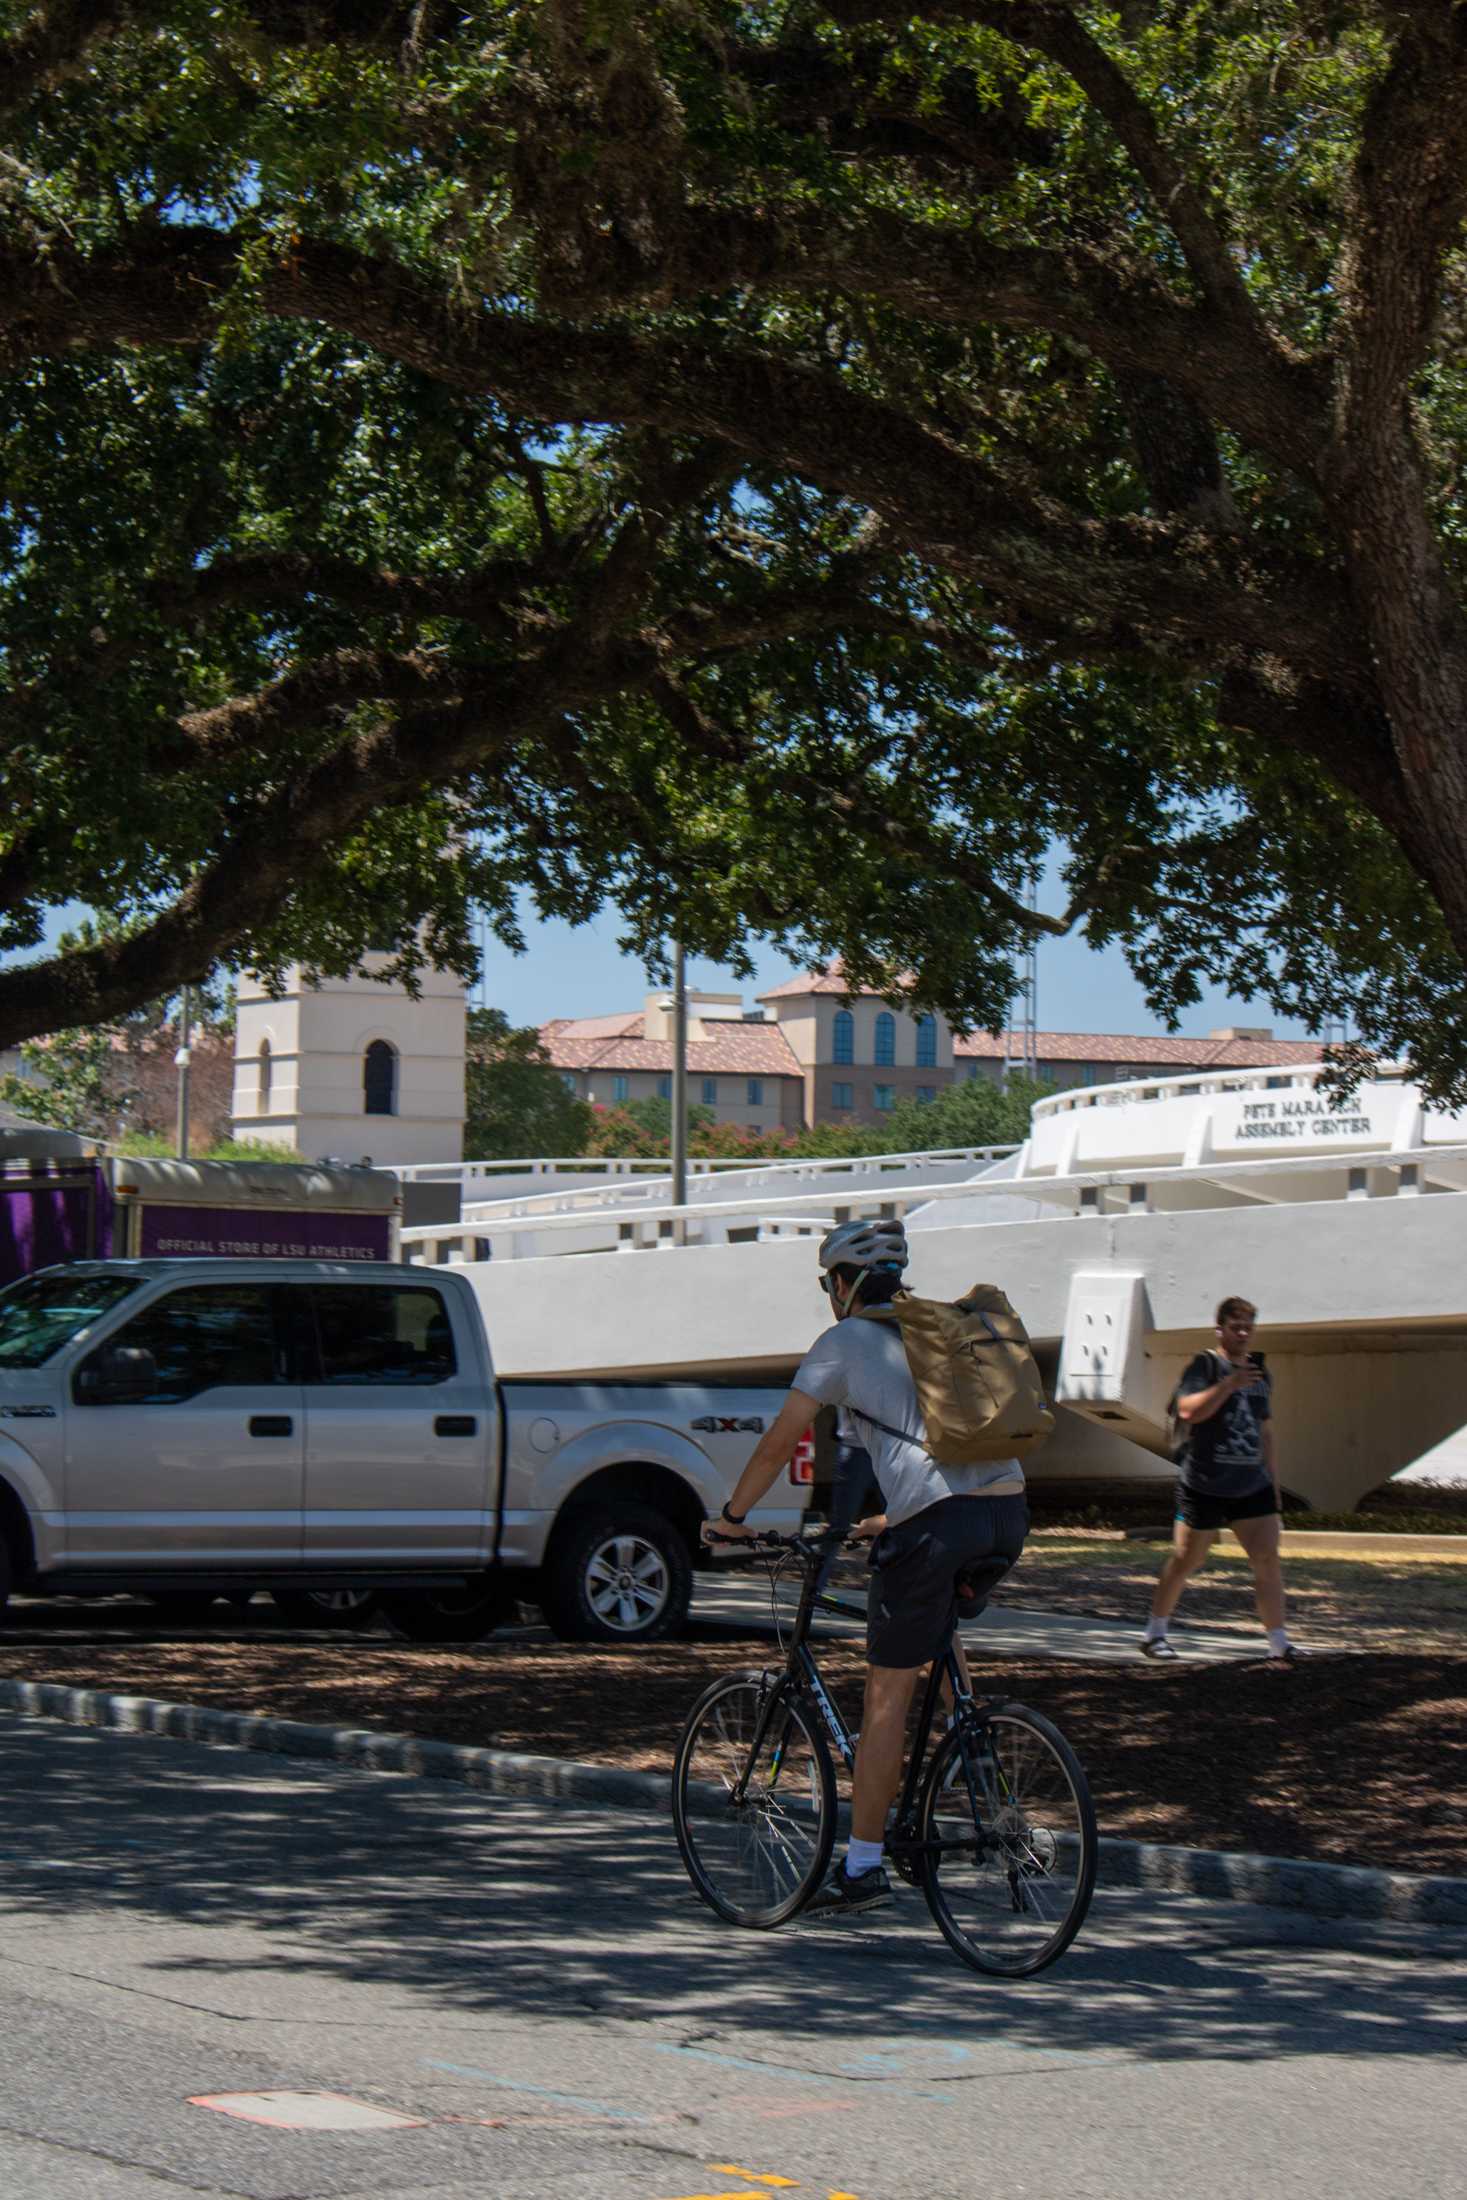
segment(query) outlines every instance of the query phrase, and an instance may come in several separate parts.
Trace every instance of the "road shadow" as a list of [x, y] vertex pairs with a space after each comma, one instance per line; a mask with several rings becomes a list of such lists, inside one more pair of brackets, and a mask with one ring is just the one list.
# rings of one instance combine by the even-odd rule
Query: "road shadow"
[[[1031, 1983], [978, 1979], [947, 1952], [915, 1891], [870, 1926], [798, 1926], [758, 1936], [719, 1925], [691, 1893], [666, 1823], [638, 1814], [486, 1798], [448, 1784], [304, 1765], [255, 1754], [5, 1717], [0, 1720], [0, 1837], [4, 1901], [14, 1922], [127, 1917], [159, 1926], [158, 1978], [184, 1971], [197, 1998], [212, 1975], [259, 1998], [271, 1979], [390, 1982], [444, 2015], [540, 2021], [568, 2012], [668, 2023], [727, 2054], [774, 2033], [791, 2067], [835, 2073], [848, 2065], [852, 2029], [1077, 2055], [1159, 2059], [1460, 2054], [1467, 2037], [1467, 1936], [1423, 1931], [1350, 1954], [1337, 1945], [1277, 1947], [1302, 1928], [1238, 1905], [1196, 1906], [1149, 1894], [1102, 1889], [1088, 1929], [1057, 1968]], [[220, 1928], [218, 1948], [168, 1953], [168, 1932], [176, 1925]]]

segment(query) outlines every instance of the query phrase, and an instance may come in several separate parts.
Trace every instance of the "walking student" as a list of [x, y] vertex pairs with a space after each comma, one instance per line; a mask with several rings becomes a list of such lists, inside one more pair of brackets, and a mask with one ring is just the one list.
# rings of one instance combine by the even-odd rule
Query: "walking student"
[[1235, 1296], [1224, 1299], [1216, 1310], [1217, 1349], [1197, 1354], [1183, 1373], [1176, 1393], [1175, 1412], [1185, 1434], [1178, 1455], [1179, 1475], [1173, 1546], [1159, 1577], [1140, 1651], [1152, 1659], [1176, 1658], [1167, 1623], [1190, 1577], [1202, 1567], [1220, 1530], [1231, 1527], [1251, 1563], [1257, 1609], [1268, 1639], [1271, 1666], [1286, 1668], [1307, 1654], [1288, 1637], [1280, 1553], [1280, 1497], [1271, 1410], [1271, 1381], [1261, 1353], [1251, 1350], [1258, 1310], [1249, 1300]]

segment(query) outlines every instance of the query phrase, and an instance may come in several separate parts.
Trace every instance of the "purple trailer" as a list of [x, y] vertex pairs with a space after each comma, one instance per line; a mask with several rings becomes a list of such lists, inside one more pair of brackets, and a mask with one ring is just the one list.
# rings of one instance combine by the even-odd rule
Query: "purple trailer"
[[70, 1134], [7, 1124], [0, 1131], [0, 1239], [0, 1284], [54, 1263], [102, 1257], [308, 1258], [363, 1261], [396, 1259], [399, 1248], [401, 1194], [397, 1179], [385, 1171], [306, 1164], [195, 1162], [98, 1156]]

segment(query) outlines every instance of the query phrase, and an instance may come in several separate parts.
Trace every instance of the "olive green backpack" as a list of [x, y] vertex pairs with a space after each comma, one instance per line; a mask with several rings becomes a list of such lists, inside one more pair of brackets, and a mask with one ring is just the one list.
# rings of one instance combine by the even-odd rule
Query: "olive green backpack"
[[[902, 1291], [888, 1306], [861, 1310], [863, 1317], [894, 1319], [898, 1322], [923, 1421], [922, 1443], [937, 1463], [955, 1466], [1020, 1457], [1037, 1448], [1052, 1432], [1054, 1423], [1024, 1326], [1004, 1293], [993, 1285], [977, 1284], [956, 1303], [922, 1298]], [[876, 1421], [889, 1435], [912, 1436]]]

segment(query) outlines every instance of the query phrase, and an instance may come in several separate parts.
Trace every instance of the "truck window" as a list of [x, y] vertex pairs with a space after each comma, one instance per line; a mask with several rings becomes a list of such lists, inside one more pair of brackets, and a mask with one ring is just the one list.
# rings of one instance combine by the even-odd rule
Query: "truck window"
[[140, 1348], [152, 1354], [157, 1370], [157, 1380], [140, 1403], [177, 1403], [219, 1386], [270, 1386], [281, 1379], [270, 1286], [217, 1284], [180, 1289], [146, 1307], [99, 1346], [98, 1358], [119, 1347]]
[[138, 1279], [122, 1275], [102, 1273], [90, 1275], [31, 1276], [13, 1284], [0, 1293], [0, 1367], [38, 1368], [137, 1287]]
[[456, 1374], [457, 1364], [451, 1322], [441, 1293], [428, 1287], [391, 1288], [351, 1285], [325, 1285], [312, 1289], [320, 1351], [320, 1381], [326, 1384], [421, 1385], [441, 1382]]

